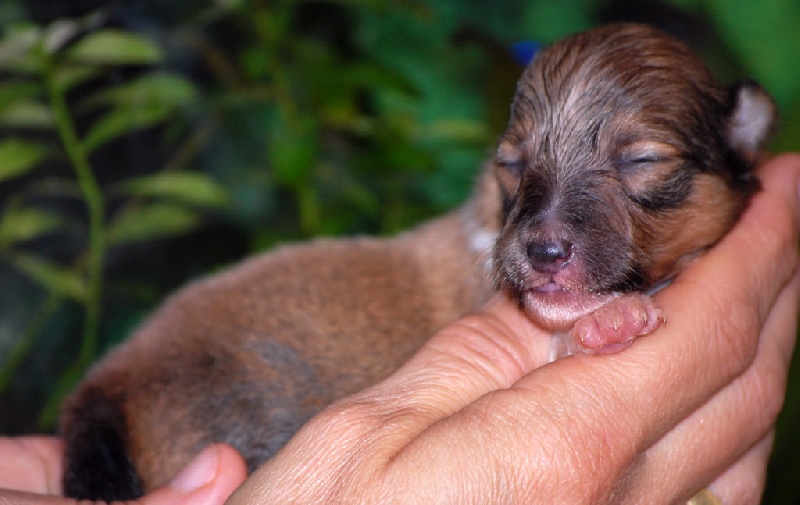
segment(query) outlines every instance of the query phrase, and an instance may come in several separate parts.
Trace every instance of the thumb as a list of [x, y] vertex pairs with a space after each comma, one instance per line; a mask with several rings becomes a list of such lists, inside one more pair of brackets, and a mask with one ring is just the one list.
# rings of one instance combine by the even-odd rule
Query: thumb
[[216, 444], [206, 448], [197, 456], [174, 478], [167, 485], [148, 494], [138, 502], [144, 505], [173, 505], [180, 504], [203, 505], [215, 505], [222, 504], [244, 480], [247, 474], [245, 462], [237, 451], [228, 445]]

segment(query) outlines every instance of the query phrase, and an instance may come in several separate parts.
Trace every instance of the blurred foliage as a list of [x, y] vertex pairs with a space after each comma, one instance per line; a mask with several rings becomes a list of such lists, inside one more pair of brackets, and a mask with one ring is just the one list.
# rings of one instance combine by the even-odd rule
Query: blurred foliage
[[[121, 339], [169, 292], [191, 278], [278, 243], [320, 235], [395, 232], [458, 204], [468, 193], [482, 161], [506, 121], [510, 97], [521, 68], [509, 47], [527, 39], [543, 43], [604, 22], [628, 20], [652, 23], [688, 41], [726, 83], [753, 76], [775, 95], [784, 121], [773, 148], [800, 150], [800, 79], [793, 61], [800, 42], [800, 5], [794, 0], [680, 0], [643, 2], [636, 0], [399, 0], [187, 0], [134, 2], [7, 0], [0, 2], [0, 297], [0, 431], [10, 434], [51, 428], [59, 398], [97, 355]], [[786, 410], [781, 418], [766, 503], [795, 503], [800, 494], [791, 477], [800, 471], [800, 438], [792, 433], [800, 418], [798, 366], [794, 366]]]
[[[0, 88], [0, 96], [6, 97], [0, 112], [0, 124], [17, 131], [0, 140], [0, 180], [19, 183], [5, 199], [0, 227], [0, 254], [10, 265], [36, 282], [47, 295], [30, 324], [38, 328], [42, 323], [42, 312], [50, 312], [62, 299], [82, 306], [84, 313], [82, 340], [76, 360], [64, 373], [43, 409], [42, 423], [51, 424], [61, 397], [97, 356], [104, 283], [104, 262], [111, 249], [135, 241], [182, 233], [200, 223], [200, 208], [224, 205], [227, 191], [202, 173], [164, 171], [127, 179], [102, 188], [90, 160], [97, 150], [132, 131], [175, 120], [174, 111], [195, 100], [195, 87], [191, 82], [172, 72], [155, 73], [148, 68], [162, 60], [162, 49], [146, 38], [131, 32], [99, 27], [102, 15], [93, 14], [81, 19], [59, 19], [44, 27], [23, 23], [10, 26], [0, 45], [0, 69], [9, 75]], [[66, 97], [77, 87], [97, 78], [109, 67], [142, 66], [146, 70], [122, 83], [89, 91], [70, 107]], [[59, 233], [78, 234], [83, 245], [66, 260], [57, 261], [24, 245], [53, 237]], [[28, 328], [11, 349], [0, 376], [0, 388], [5, 389], [39, 333]], [[72, 178], [36, 169], [61, 157], [72, 169]], [[86, 209], [85, 223], [59, 208], [58, 202], [79, 201]], [[95, 116], [86, 120], [83, 134], [78, 133], [77, 117]], [[113, 213], [107, 212], [112, 204], [118, 207]]]

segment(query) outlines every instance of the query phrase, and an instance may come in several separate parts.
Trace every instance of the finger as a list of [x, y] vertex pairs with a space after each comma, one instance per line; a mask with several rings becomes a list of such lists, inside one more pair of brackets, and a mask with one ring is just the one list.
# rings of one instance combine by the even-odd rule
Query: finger
[[[232, 448], [223, 444], [217, 444], [206, 449], [199, 455], [177, 476], [166, 486], [147, 495], [138, 502], [147, 505], [221, 505], [246, 478], [246, 466], [240, 455]], [[48, 494], [52, 490], [38, 489], [29, 492], [0, 490], [0, 505], [77, 505], [77, 501]], [[32, 443], [47, 446], [46, 451], [50, 451], [50, 442], [42, 443], [37, 440]]]
[[773, 444], [773, 434], [770, 433], [751, 449], [738, 461], [711, 484], [708, 488], [726, 505], [748, 505], [760, 503], [766, 483], [766, 470]]
[[77, 505], [76, 501], [52, 495], [37, 494], [29, 492], [0, 489], [0, 505]]
[[[694, 328], [680, 328], [682, 333], [697, 338], [685, 338], [682, 343], [694, 344], [691, 348], [676, 349], [701, 361], [699, 370], [709, 370], [711, 375], [701, 376], [712, 390], [724, 381], [736, 376], [748, 365], [757, 348], [755, 339], [777, 296], [792, 277], [797, 266], [798, 217], [797, 190], [800, 177], [800, 156], [774, 158], [762, 171], [763, 190], [755, 196], [740, 221], [718, 246], [701, 258], [676, 280], [673, 286], [662, 293], [659, 300], [665, 310], [677, 316], [668, 319], [673, 326], [682, 326], [684, 321], [703, 321], [704, 325]], [[660, 332], [662, 338], [673, 338], [666, 332]], [[715, 308], [714, 312], [709, 312], [709, 306]], [[737, 334], [745, 338], [733, 338]]]
[[145, 505], [218, 505], [224, 503], [233, 492], [244, 480], [247, 474], [245, 463], [239, 453], [229, 446], [222, 444], [216, 444], [204, 450], [166, 486], [147, 495], [139, 502]]
[[[746, 287], [757, 288], [752, 291], [759, 295], [754, 299], [762, 320], [771, 306], [772, 301], [782, 287], [781, 279], [789, 279], [797, 262], [798, 207], [797, 202], [798, 185], [800, 181], [800, 155], [782, 155], [771, 160], [763, 166], [759, 173], [763, 189], [753, 197], [748, 209], [743, 214], [739, 222], [723, 240], [728, 245], [714, 253], [715, 261], [708, 261], [701, 267], [710, 273], [706, 276], [712, 283], [712, 287], [721, 293], [730, 290], [737, 292]], [[774, 256], [773, 261], [756, 261], [769, 255], [771, 251], [783, 251], [783, 256]], [[753, 258], [745, 263], [742, 259]]]
[[[658, 423], [668, 430], [749, 367], [758, 349], [758, 336], [770, 308], [792, 278], [797, 267], [798, 217], [797, 189], [800, 178], [800, 157], [780, 157], [769, 163], [762, 173], [764, 190], [757, 194], [737, 225], [719, 244], [698, 260], [669, 287], [656, 297], [665, 312], [668, 324], [649, 338], [639, 339], [628, 352], [609, 357], [614, 366], [611, 371], [600, 361], [581, 360], [588, 380], [607, 380], [616, 384], [627, 383], [627, 387], [610, 389], [603, 399], [606, 405], [626, 405], [627, 411], [608, 412], [611, 420], [629, 412], [637, 412], [637, 416], [628, 416], [634, 424], [621, 423], [621, 431], [634, 435]], [[792, 317], [796, 317], [795, 305], [785, 310]], [[664, 433], [649, 431], [653, 437]], [[597, 394], [604, 392], [595, 386]]]
[[[506, 301], [496, 300], [480, 317], [468, 318], [436, 335], [409, 363], [383, 383], [335, 404], [311, 421], [273, 460], [259, 470], [260, 482], [294, 481], [288, 492], [308, 492], [310, 496], [343, 497], [336, 482], [344, 482], [354, 490], [360, 484], [334, 474], [308, 475], [296, 470], [320, 464], [362, 477], [364, 483], [391, 460], [392, 472], [383, 472], [384, 482], [414, 476], [414, 491], [424, 495], [453, 482], [508, 484], [564, 494], [564, 502], [600, 502], [605, 483], [597, 472], [612, 480], [640, 454], [742, 371], [754, 356], [760, 313], [745, 311], [740, 320], [727, 321], [732, 306], [760, 306], [762, 296], [769, 306], [789, 277], [796, 261], [795, 234], [796, 194], [783, 191], [786, 185], [796, 186], [800, 164], [789, 161], [768, 170], [765, 178], [771, 197], [758, 196], [737, 229], [744, 228], [698, 261], [691, 282], [677, 282], [662, 293], [668, 320], [671, 313], [682, 315], [654, 335], [642, 340], [620, 355], [566, 359], [524, 374], [542, 363], [551, 343]], [[448, 471], [463, 471], [463, 465], [454, 464], [468, 457], [475, 462], [471, 469], [498, 469], [505, 475], [445, 476]], [[763, 233], [767, 236], [746, 260], [756, 273], [738, 271], [749, 235]], [[513, 462], [519, 453], [552, 455], [548, 461], [527, 461], [525, 467], [496, 464], [499, 460]], [[714, 280], [719, 274], [737, 280], [726, 293], [716, 293]], [[237, 495], [242, 499], [261, 493], [256, 482]], [[558, 487], [558, 483], [582, 478], [584, 486]], [[530, 476], [551, 475], [547, 482], [531, 483]], [[774, 262], [783, 263], [785, 271], [763, 266]], [[764, 231], [763, 221], [775, 223], [773, 231]], [[776, 189], [770, 178], [784, 178]], [[493, 501], [491, 493], [477, 497]], [[489, 447], [494, 453], [481, 452], [481, 447]], [[591, 417], [575, 420], [575, 414]]]
[[[448, 416], [488, 392], [508, 387], [533, 368], [546, 362], [552, 345], [551, 336], [535, 326], [505, 296], [497, 295], [477, 314], [458, 321], [433, 336], [412, 359], [382, 383], [344, 399], [327, 408], [308, 422], [273, 459], [259, 469], [237, 492], [230, 502], [246, 503], [265, 495], [298, 503], [319, 501], [321, 495], [331, 502], [347, 502], [342, 496], [359, 486], [351, 479], [339, 479], [337, 471], [308, 474], [303, 468], [332, 468], [366, 482], [396, 453], [419, 433], [438, 420]], [[261, 489], [262, 483], [292, 482], [276, 490]], [[338, 489], [339, 482], [345, 482], [350, 489]], [[359, 464], [359, 471], [354, 471], [353, 464]]]
[[0, 488], [44, 494], [61, 494], [61, 465], [63, 450], [62, 442], [54, 437], [33, 437], [0, 438]]
[[447, 416], [485, 393], [510, 386], [533, 369], [548, 361], [553, 342], [552, 335], [535, 326], [518, 308], [502, 294], [497, 294], [479, 313], [459, 320], [440, 331], [396, 374], [369, 392], [368, 396], [378, 397], [387, 394], [395, 398], [399, 391], [402, 395], [398, 403], [414, 406], [429, 403], [435, 398], [435, 418]]
[[[433, 337], [408, 364], [383, 383], [339, 404], [340, 408], [361, 407], [365, 413], [394, 415], [400, 407], [408, 414], [404, 420], [408, 439], [437, 420], [449, 416], [485, 393], [508, 387], [529, 371], [545, 362], [551, 346], [551, 339], [544, 336], [508, 301], [498, 296], [480, 315], [457, 322]], [[700, 275], [694, 275], [691, 282], [678, 282], [668, 290], [666, 306], [674, 313], [686, 312], [688, 321], [705, 321], [706, 328], [687, 328], [676, 325], [671, 333], [698, 334], [717, 334], [723, 340], [729, 332], [720, 328], [716, 321], [727, 320], [729, 306], [770, 306], [780, 288], [787, 282], [796, 261], [796, 190], [798, 177], [800, 158], [781, 158], [772, 161], [765, 169], [764, 183], [765, 191], [756, 196], [747, 217], [715, 251], [696, 268]], [[697, 388], [697, 398], [690, 408], [707, 399], [710, 394], [739, 373], [746, 364], [736, 352], [754, 354], [754, 338], [760, 317], [746, 319], [752, 332], [736, 328], [741, 340], [735, 347], [717, 341], [722, 349], [714, 355], [720, 372], [709, 376], [704, 388]], [[648, 356], [650, 363], [629, 362], [636, 370], [619, 369], [616, 379], [623, 375], [635, 379], [621, 381], [635, 384], [637, 374], [660, 368], [665, 374], [671, 371], [662, 366], [665, 361], [680, 363], [685, 352], [705, 357], [709, 344], [702, 338], [693, 338], [694, 349], [672, 345], [673, 356], [664, 357], [657, 348]], [[704, 313], [708, 307], [699, 307], [692, 300], [709, 298], [713, 300], [721, 296], [713, 313]], [[745, 272], [740, 272], [741, 256], [753, 256], [752, 267]], [[714, 280], [719, 278], [738, 281], [719, 292]], [[594, 369], [583, 372], [592, 377], [609, 377], [604, 371]], [[683, 374], [697, 371], [697, 362], [688, 362]], [[675, 379], [662, 376], [648, 383], [658, 385]], [[635, 398], [642, 390], [633, 386], [630, 392]], [[765, 235], [754, 247], [753, 235]], [[773, 225], [765, 229], [763, 222], [769, 222]], [[330, 417], [338, 417], [334, 408]], [[677, 339], [671, 335], [663, 338]]]
[[[339, 411], [345, 410], [352, 416], [363, 420], [359, 427], [364, 431], [386, 426], [393, 432], [393, 441], [384, 441], [384, 448], [390, 453], [434, 422], [452, 414], [488, 392], [508, 387], [535, 367], [547, 362], [552, 344], [552, 336], [535, 326], [505, 296], [498, 294], [477, 314], [462, 319], [448, 326], [431, 338], [413, 358], [385, 381], [335, 404], [322, 413], [316, 422], [336, 432], [349, 428], [338, 426]], [[405, 429], [398, 431], [392, 427], [402, 423]], [[391, 425], [386, 423], [387, 416], [392, 418]]]
[[[584, 478], [578, 496], [567, 497], [572, 500], [601, 501], [608, 482], [614, 480], [621, 468], [640, 468], [639, 455], [745, 370], [756, 355], [758, 330], [767, 310], [790, 279], [797, 263], [797, 186], [800, 158], [782, 158], [769, 164], [764, 173], [764, 192], [758, 195], [735, 230], [660, 296], [669, 324], [654, 335], [636, 342], [627, 352], [612, 356], [571, 358], [537, 369], [509, 389], [480, 399], [454, 416], [433, 426], [393, 461], [408, 468], [424, 467], [431, 454], [441, 454], [439, 464], [446, 468], [449, 459], [464, 456], [453, 447], [474, 445], [491, 440], [515, 441], [507, 451], [491, 455], [493, 461], [511, 459], [515, 453], [566, 455], [543, 463], [550, 468], [550, 474], [569, 479]], [[470, 416], [484, 428], [461, 436], [461, 440], [448, 439], [447, 434], [459, 431], [451, 426], [463, 422], [463, 416]], [[536, 475], [543, 462], [537, 460], [528, 468], [501, 477], [525, 487], [524, 474]], [[576, 413], [591, 413], [589, 418], [575, 419]], [[784, 312], [796, 316], [796, 304]], [[719, 412], [718, 419], [726, 419], [726, 412]], [[541, 439], [548, 440], [549, 447], [542, 447]], [[483, 476], [490, 481], [498, 476]]]
[[[663, 486], [664, 497], [674, 493], [672, 499], [685, 498], [710, 482], [744, 454], [751, 452], [773, 431], [775, 421], [783, 403], [790, 358], [795, 340], [800, 287], [800, 274], [796, 274], [792, 282], [783, 290], [764, 326], [757, 356], [748, 370], [680, 424], [649, 450], [643, 469], [639, 474], [643, 477], [640, 487], [646, 489]], [[751, 495], [764, 470], [754, 465], [758, 460], [752, 455], [737, 471], [741, 477], [735, 489], [746, 488]], [[733, 491], [726, 489], [725, 484], [734, 483], [731, 478], [716, 488], [733, 496]], [[753, 474], [745, 480], [747, 470]]]

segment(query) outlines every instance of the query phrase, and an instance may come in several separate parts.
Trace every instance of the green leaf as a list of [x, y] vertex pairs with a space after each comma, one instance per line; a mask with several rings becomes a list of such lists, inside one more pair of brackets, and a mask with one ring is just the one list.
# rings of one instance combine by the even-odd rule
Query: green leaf
[[87, 287], [83, 276], [77, 270], [71, 270], [31, 255], [20, 254], [12, 257], [11, 261], [16, 268], [25, 273], [49, 291], [79, 301], [86, 300]]
[[0, 221], [0, 247], [7, 247], [16, 243], [26, 241], [43, 235], [52, 231], [57, 228], [63, 223], [63, 219], [58, 215], [39, 209], [26, 209], [11, 209], [4, 212]]
[[41, 86], [30, 80], [14, 80], [0, 84], [0, 111], [13, 104], [21, 100], [31, 101], [44, 93]]
[[22, 73], [37, 73], [41, 71], [41, 59], [35, 54], [35, 50], [38, 46], [41, 40], [41, 29], [35, 25], [12, 26], [0, 42], [0, 70]]
[[29, 80], [15, 80], [0, 84], [0, 124], [5, 126], [25, 128], [50, 128], [53, 124], [53, 118], [49, 107], [39, 99], [44, 90], [38, 84]]
[[191, 82], [177, 75], [166, 73], [152, 73], [100, 93], [82, 103], [83, 108], [99, 105], [111, 105], [110, 111], [95, 123], [84, 140], [84, 146], [87, 152], [91, 152], [107, 142], [137, 129], [153, 126], [173, 115], [177, 107], [186, 105], [196, 98], [196, 89]]
[[273, 172], [277, 181], [282, 184], [289, 186], [295, 186], [304, 182], [310, 173], [317, 156], [317, 143], [315, 139], [306, 135], [298, 134], [292, 135], [280, 134], [271, 141], [269, 151]]
[[143, 197], [153, 197], [164, 198], [188, 204], [209, 207], [221, 207], [227, 204], [229, 200], [227, 191], [222, 185], [218, 184], [205, 174], [194, 172], [163, 172], [154, 175], [137, 178], [126, 181], [118, 187], [119, 191], [126, 194]]
[[0, 109], [0, 122], [3, 126], [21, 128], [44, 129], [51, 129], [54, 125], [54, 120], [51, 109], [46, 105], [40, 102], [33, 100], [21, 100]]
[[141, 107], [131, 107], [125, 106], [114, 108], [94, 124], [84, 139], [84, 148], [89, 154], [111, 140], [136, 130], [156, 125], [170, 115], [172, 108], [156, 104]]
[[100, 74], [100, 68], [95, 66], [75, 65], [64, 64], [58, 67], [55, 71], [55, 83], [58, 89], [64, 94], [74, 87], [87, 81], [92, 79]]
[[110, 226], [107, 233], [107, 240], [109, 245], [115, 245], [135, 241], [147, 240], [183, 234], [197, 227], [200, 221], [198, 213], [188, 208], [172, 204], [155, 203], [151, 205], [130, 207], [121, 215], [116, 218]]
[[152, 72], [144, 75], [127, 83], [105, 90], [86, 101], [87, 105], [114, 105], [127, 104], [132, 107], [153, 104], [175, 106], [191, 103], [196, 97], [197, 93], [194, 84], [190, 81], [176, 74], [164, 72]]
[[292, 125], [282, 114], [278, 114], [275, 124], [271, 125], [271, 130], [267, 146], [267, 151], [275, 179], [281, 184], [292, 187], [305, 184], [317, 160], [319, 148], [318, 129], [313, 117], [304, 117]]
[[162, 50], [155, 44], [146, 38], [134, 33], [113, 29], [108, 29], [91, 33], [67, 49], [68, 58], [72, 61], [95, 64], [119, 65], [155, 64], [162, 59]]
[[18, 137], [13, 137], [0, 141], [0, 182], [9, 179], [23, 175], [33, 169], [47, 155], [47, 149], [41, 145]]

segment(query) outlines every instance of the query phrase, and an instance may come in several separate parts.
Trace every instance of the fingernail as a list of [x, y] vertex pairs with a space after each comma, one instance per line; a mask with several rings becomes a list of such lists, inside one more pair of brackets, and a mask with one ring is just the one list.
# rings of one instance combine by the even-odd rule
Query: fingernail
[[216, 447], [208, 447], [197, 456], [170, 482], [169, 487], [184, 493], [190, 492], [200, 488], [212, 480], [216, 474], [218, 463], [218, 453]]

